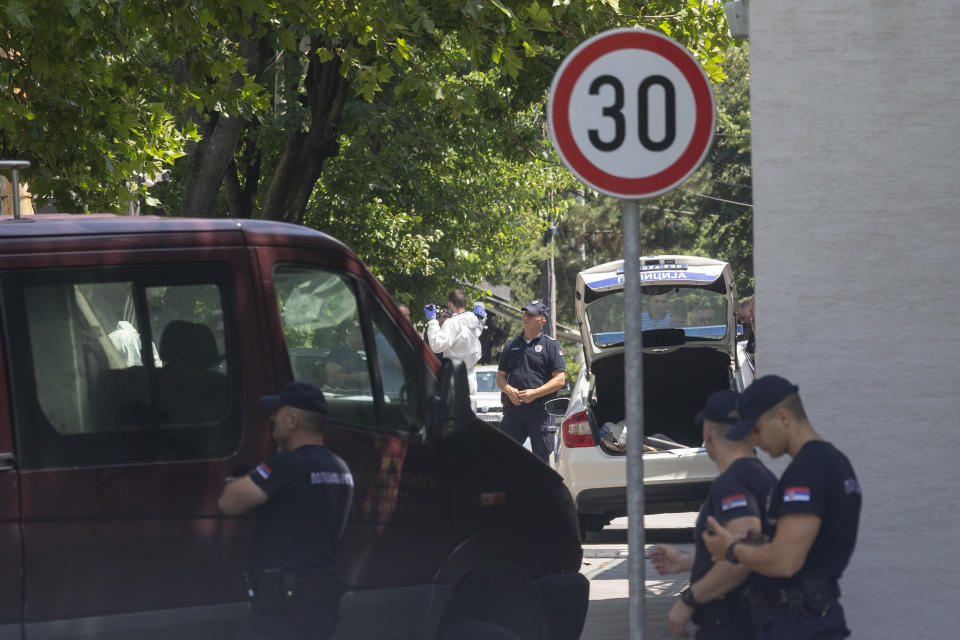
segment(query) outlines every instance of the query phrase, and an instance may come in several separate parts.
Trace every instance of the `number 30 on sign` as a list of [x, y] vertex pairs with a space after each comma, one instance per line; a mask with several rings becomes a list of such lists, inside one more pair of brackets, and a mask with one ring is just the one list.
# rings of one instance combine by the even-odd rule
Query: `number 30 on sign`
[[714, 100], [709, 81], [698, 61], [682, 46], [658, 32], [633, 29], [617, 29], [602, 33], [582, 43], [567, 56], [554, 76], [548, 106], [548, 119], [551, 136], [564, 164], [582, 181], [600, 192], [626, 199], [653, 197], [670, 190], [682, 182], [700, 166], [710, 147], [715, 121]]

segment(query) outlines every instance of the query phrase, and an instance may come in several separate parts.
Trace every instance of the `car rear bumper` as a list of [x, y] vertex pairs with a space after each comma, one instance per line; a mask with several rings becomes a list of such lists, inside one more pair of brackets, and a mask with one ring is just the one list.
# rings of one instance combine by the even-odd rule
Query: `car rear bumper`
[[480, 412], [478, 411], [475, 416], [482, 421], [493, 426], [498, 427], [502, 421], [503, 415], [501, 412]]
[[[646, 514], [685, 512], [698, 511], [707, 496], [712, 482], [690, 482], [661, 485], [644, 485], [644, 508]], [[577, 512], [581, 514], [596, 514], [611, 517], [621, 517], [627, 515], [627, 503], [626, 486], [584, 490], [578, 494], [576, 502]]]
[[[698, 511], [717, 473], [716, 466], [704, 450], [691, 448], [669, 452], [646, 453], [643, 457], [646, 513]], [[556, 467], [573, 498], [578, 513], [607, 514], [611, 517], [626, 516], [626, 456], [608, 454], [595, 447], [563, 448]]]

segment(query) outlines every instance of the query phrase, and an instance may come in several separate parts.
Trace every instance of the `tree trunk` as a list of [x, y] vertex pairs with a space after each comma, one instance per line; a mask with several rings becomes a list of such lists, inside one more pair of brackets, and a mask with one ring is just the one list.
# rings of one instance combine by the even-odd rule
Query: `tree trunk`
[[234, 152], [245, 124], [243, 118], [227, 117], [220, 118], [205, 129], [203, 137], [197, 144], [191, 153], [188, 173], [186, 177], [180, 215], [184, 217], [213, 217], [220, 187], [224, 180], [225, 175], [233, 160]]
[[339, 148], [337, 131], [348, 90], [348, 83], [340, 74], [341, 61], [337, 58], [322, 64], [312, 51], [305, 86], [311, 117], [309, 131], [298, 131], [291, 133], [285, 144], [276, 169], [265, 195], [262, 210], [262, 218], [298, 223], [303, 221], [309, 199], [317, 182], [320, 178], [325, 160], [336, 154]]
[[228, 210], [231, 218], [251, 218], [252, 210], [251, 204], [240, 184], [238, 175], [239, 173], [236, 162], [234, 160], [225, 175], [224, 186]]
[[[189, 167], [184, 186], [180, 215], [186, 217], [212, 217], [215, 212], [219, 191], [227, 173], [234, 166], [234, 158], [240, 139], [248, 124], [243, 117], [218, 117], [211, 114], [210, 125], [202, 126], [203, 136], [190, 152]], [[247, 60], [247, 71], [259, 80], [270, 57], [270, 51], [265, 39], [254, 40], [242, 39], [240, 43], [240, 52]], [[236, 206], [241, 210], [252, 211], [252, 201], [245, 207], [233, 198], [243, 195], [240, 188], [235, 168], [231, 179], [235, 184], [228, 188], [227, 199], [232, 215]], [[238, 77], [233, 80], [236, 87], [242, 86], [243, 79]]]
[[[251, 140], [246, 140], [242, 145], [243, 149], [239, 158], [233, 160], [225, 176], [224, 185], [229, 215], [234, 218], [249, 218], [253, 217], [255, 201], [260, 179], [261, 157], [258, 147]], [[243, 184], [241, 185], [241, 172], [243, 176]]]

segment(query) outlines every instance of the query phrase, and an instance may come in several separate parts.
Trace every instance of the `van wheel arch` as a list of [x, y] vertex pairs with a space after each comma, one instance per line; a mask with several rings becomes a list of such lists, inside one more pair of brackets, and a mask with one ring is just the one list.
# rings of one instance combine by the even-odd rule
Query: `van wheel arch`
[[547, 640], [544, 610], [537, 589], [524, 570], [518, 567], [501, 566], [480, 567], [465, 575], [456, 585], [443, 613], [436, 635], [437, 640]]

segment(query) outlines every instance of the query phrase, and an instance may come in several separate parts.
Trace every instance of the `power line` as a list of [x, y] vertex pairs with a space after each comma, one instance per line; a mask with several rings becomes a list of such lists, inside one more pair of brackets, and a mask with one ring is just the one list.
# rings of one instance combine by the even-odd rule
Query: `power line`
[[679, 190], [689, 194], [707, 199], [744, 207], [749, 208], [753, 208], [752, 204], [733, 201], [704, 194], [695, 192], [681, 187]]
[[692, 181], [703, 181], [721, 185], [735, 187], [745, 189], [752, 189], [752, 184], [746, 184], [742, 183], [725, 181], [709, 177], [705, 175], [698, 175], [694, 174], [690, 179]]

